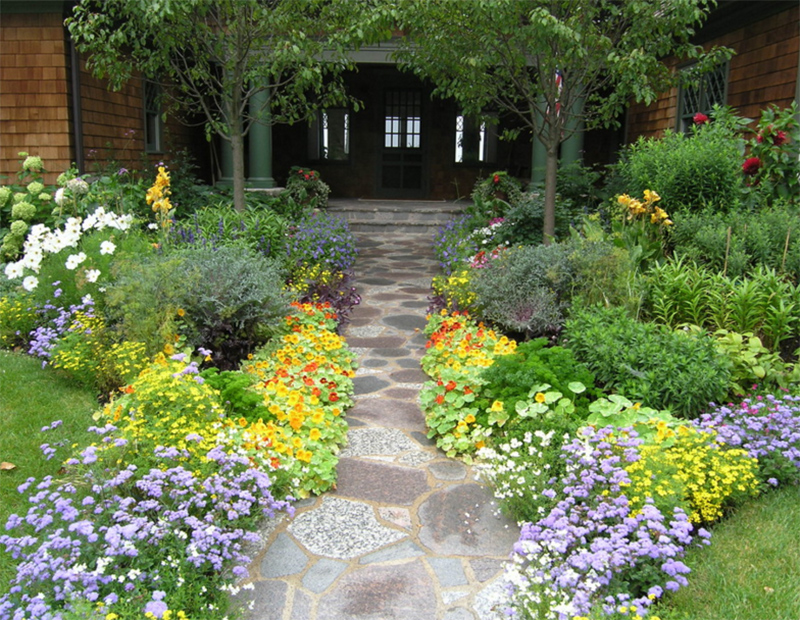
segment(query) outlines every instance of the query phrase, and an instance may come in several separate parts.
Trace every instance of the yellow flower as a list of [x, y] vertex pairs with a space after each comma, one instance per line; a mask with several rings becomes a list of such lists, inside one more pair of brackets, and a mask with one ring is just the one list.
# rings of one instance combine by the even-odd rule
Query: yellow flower
[[538, 403], [545, 403], [546, 399], [546, 398], [545, 394], [541, 392], [537, 392], [534, 399]]
[[502, 401], [496, 400], [495, 400], [491, 406], [490, 410], [493, 412], [499, 412], [504, 410], [504, 406]]

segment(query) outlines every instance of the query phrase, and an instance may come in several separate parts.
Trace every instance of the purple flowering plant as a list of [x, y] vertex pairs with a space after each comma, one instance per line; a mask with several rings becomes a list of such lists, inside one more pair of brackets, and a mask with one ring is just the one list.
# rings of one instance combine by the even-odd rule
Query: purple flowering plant
[[714, 430], [721, 441], [730, 446], [745, 449], [752, 458], [758, 459], [760, 480], [773, 487], [783, 484], [797, 484], [800, 480], [800, 397], [786, 393], [781, 395], [760, 395], [744, 399], [738, 404], [717, 405], [709, 412], [702, 415], [695, 423], [698, 428], [705, 430]]
[[18, 564], [9, 592], [0, 598], [0, 619], [68, 618], [89, 601], [106, 613], [141, 615], [150, 612], [159, 619], [167, 609], [184, 611], [189, 617], [222, 618], [228, 610], [228, 597], [237, 590], [235, 583], [247, 575], [247, 545], [257, 541], [252, 531], [261, 519], [292, 509], [287, 502], [273, 498], [269, 475], [250, 466], [247, 458], [230, 454], [219, 446], [211, 449], [205, 457], [214, 466], [199, 474], [183, 464], [181, 451], [175, 448], [156, 449], [152, 455], [158, 466], [148, 469], [128, 465], [120, 470], [99, 467], [95, 447], [84, 449], [66, 477], [57, 480], [49, 476], [40, 481], [28, 479], [18, 490], [30, 493], [27, 515], [10, 515], [0, 542]]
[[643, 617], [665, 590], [676, 590], [687, 584], [689, 569], [682, 560], [688, 545], [708, 543], [709, 533], [692, 525], [687, 514], [679, 507], [666, 515], [650, 501], [635, 510], [624, 493], [631, 480], [625, 468], [638, 460], [642, 440], [631, 430], [585, 428], [576, 437], [562, 446], [561, 455], [566, 465], [566, 475], [559, 480], [550, 479], [544, 493], [551, 499], [551, 507], [538, 521], [524, 523], [506, 571], [510, 604], [509, 615], [556, 620], [568, 620], [602, 610], [603, 615], [614, 615], [621, 607]]

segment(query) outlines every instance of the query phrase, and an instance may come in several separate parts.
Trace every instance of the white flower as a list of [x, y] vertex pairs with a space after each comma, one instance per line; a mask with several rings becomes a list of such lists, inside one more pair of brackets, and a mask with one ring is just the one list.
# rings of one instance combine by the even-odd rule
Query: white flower
[[81, 303], [85, 305], [89, 305], [93, 303], [94, 301], [91, 295], [92, 294], [88, 294], [81, 298]]
[[65, 192], [65, 188], [61, 187], [56, 191], [54, 200], [59, 207], [63, 207], [66, 202]]
[[82, 262], [86, 260], [86, 254], [82, 252], [78, 254], [74, 254], [69, 256], [65, 264], [66, 268], [70, 270], [76, 269]]
[[113, 254], [116, 248], [116, 245], [110, 241], [105, 241], [101, 243], [100, 249], [100, 253], [104, 255], [106, 254], [110, 255]]
[[11, 280], [19, 278], [23, 275], [24, 267], [20, 262], [14, 262], [8, 263], [5, 267], [5, 274], [7, 278]]
[[158, 228], [158, 224], [156, 223], [152, 223], [148, 224], [148, 229], [153, 230], [157, 230]]
[[25, 290], [30, 292], [34, 290], [38, 285], [38, 279], [34, 276], [27, 276], [23, 281], [22, 285]]
[[26, 252], [26, 253], [20, 262], [22, 266], [28, 268], [36, 273], [39, 272], [43, 256], [42, 250], [38, 247], [34, 247]]
[[86, 272], [86, 277], [87, 281], [91, 283], [95, 283], [99, 277], [101, 273], [99, 270], [95, 269], [91, 269]]

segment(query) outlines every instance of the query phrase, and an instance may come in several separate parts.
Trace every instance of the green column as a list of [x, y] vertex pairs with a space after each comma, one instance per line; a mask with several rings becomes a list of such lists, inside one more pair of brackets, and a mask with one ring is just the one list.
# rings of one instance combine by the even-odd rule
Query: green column
[[565, 133], [568, 137], [561, 143], [561, 154], [560, 161], [565, 164], [574, 163], [582, 163], [582, 158], [584, 131], [583, 122], [580, 116], [582, 109], [582, 101], [576, 100], [572, 107], [573, 114], [570, 115], [565, 125]]
[[532, 142], [531, 169], [531, 179], [530, 183], [531, 187], [544, 185], [545, 181], [546, 161], [546, 148], [537, 135], [533, 135]]
[[227, 186], [233, 186], [233, 157], [231, 144], [229, 140], [220, 139], [219, 152], [220, 160], [221, 176], [217, 183], [218, 185]]
[[263, 90], [254, 94], [250, 100], [250, 112], [253, 117], [261, 117], [251, 127], [249, 134], [249, 146], [248, 150], [249, 162], [249, 174], [247, 186], [253, 188], [275, 188], [275, 181], [272, 175], [272, 144], [271, 125], [269, 121], [269, 110], [265, 107], [263, 112], [259, 112], [263, 106], [267, 105], [268, 97], [268, 90]]

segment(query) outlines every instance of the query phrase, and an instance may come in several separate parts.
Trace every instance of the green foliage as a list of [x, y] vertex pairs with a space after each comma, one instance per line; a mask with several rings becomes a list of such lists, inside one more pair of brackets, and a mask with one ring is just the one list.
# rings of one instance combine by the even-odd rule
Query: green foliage
[[276, 259], [285, 257], [285, 237], [288, 226], [286, 219], [271, 209], [267, 208], [249, 208], [243, 211], [235, 211], [230, 204], [220, 203], [215, 206], [206, 207], [196, 211], [188, 218], [177, 224], [171, 229], [171, 241], [176, 244], [203, 245], [217, 247], [228, 245], [242, 245], [267, 257]]
[[27, 345], [30, 333], [37, 325], [36, 306], [32, 295], [25, 293], [0, 296], [0, 348], [11, 349]]
[[183, 333], [192, 347], [204, 347], [213, 351], [215, 365], [225, 369], [238, 366], [238, 362], [266, 341], [288, 311], [289, 300], [283, 289], [284, 278], [278, 264], [246, 248], [234, 246], [227, 246], [216, 249], [192, 248], [180, 252], [179, 280], [182, 284], [178, 297], [180, 306], [185, 312]]
[[527, 402], [532, 386], [546, 384], [554, 391], [568, 394], [572, 392], [570, 384], [577, 381], [589, 389], [574, 398], [575, 418], [582, 418], [586, 415], [589, 399], [597, 395], [594, 386], [594, 377], [587, 367], [575, 359], [571, 351], [558, 346], [547, 347], [548, 339], [538, 338], [518, 345], [514, 353], [498, 357], [493, 364], [481, 371], [481, 381], [484, 385], [476, 402], [477, 407], [481, 410], [488, 410], [494, 401], [502, 402], [507, 410], [514, 411], [518, 402]]
[[[741, 333], [720, 328], [712, 334], [716, 342], [718, 351], [729, 360], [731, 371], [731, 393], [739, 398], [756, 389], [760, 392], [773, 393], [780, 388], [786, 388], [796, 375], [784, 362], [779, 354], [764, 347], [761, 340], [751, 332]], [[703, 332], [702, 328], [691, 324], [685, 328], [694, 333]]]
[[569, 251], [568, 256], [573, 275], [569, 297], [576, 303], [587, 305], [623, 306], [636, 312], [640, 303], [639, 278], [633, 269], [629, 253], [616, 245], [603, 234], [593, 237], [580, 235], [573, 229], [572, 237], [564, 242]]
[[560, 244], [512, 247], [481, 269], [474, 270], [471, 284], [476, 296], [475, 304], [479, 309], [480, 315], [503, 329], [523, 333], [529, 337], [556, 331], [563, 321], [562, 312], [563, 301], [562, 295], [569, 290], [572, 275], [568, 259], [569, 249]]
[[612, 394], [607, 397], [603, 396], [591, 403], [588, 408], [590, 413], [586, 419], [588, 424], [601, 428], [608, 426], [614, 426], [618, 428], [625, 428], [632, 427], [643, 441], [648, 444], [653, 443], [658, 431], [664, 428], [675, 428], [684, 422], [672, 416], [668, 409], [658, 410], [635, 403], [618, 394]]
[[663, 200], [663, 208], [672, 213], [679, 211], [696, 211], [706, 208], [721, 212], [733, 211], [740, 203], [744, 186], [741, 171], [741, 157], [744, 146], [736, 128], [732, 128], [730, 122], [716, 122], [723, 110], [711, 115], [715, 120], [696, 128], [689, 135], [667, 132], [661, 139], [641, 138], [621, 151], [619, 163], [615, 167], [617, 178], [613, 181], [614, 193], [626, 193], [639, 196], [646, 190], [656, 191]]
[[314, 209], [327, 207], [327, 202], [330, 191], [330, 187], [323, 182], [318, 171], [298, 166], [293, 166], [289, 173], [283, 198], [289, 204], [297, 205], [298, 209], [293, 218], [297, 219], [305, 213]]
[[579, 162], [562, 163], [557, 170], [557, 194], [565, 200], [571, 202], [579, 212], [589, 214], [596, 212], [603, 201], [607, 198], [606, 194], [600, 187], [602, 173], [592, 167], [584, 166]]
[[747, 179], [748, 190], [755, 203], [763, 202], [769, 205], [782, 201], [797, 206], [800, 202], [800, 181], [797, 170], [800, 153], [800, 123], [798, 119], [799, 110], [796, 101], [791, 106], [782, 110], [773, 104], [763, 111], [758, 123], [756, 135], [748, 143], [750, 157], [758, 159], [757, 171]]
[[[503, 224], [498, 228], [497, 240], [508, 245], [533, 245], [541, 243], [545, 208], [545, 195], [543, 191], [523, 192], [505, 211]], [[563, 238], [569, 234], [570, 227], [577, 219], [580, 211], [571, 200], [556, 195], [555, 212], [555, 239]]]
[[685, 323], [698, 325], [710, 330], [728, 329], [742, 333], [752, 332], [759, 337], [769, 350], [778, 351], [784, 341], [791, 342], [800, 334], [800, 288], [779, 275], [772, 269], [759, 267], [747, 278], [732, 278], [678, 257], [652, 269], [647, 278], [647, 312], [656, 320], [673, 328]]
[[640, 323], [628, 317], [622, 308], [592, 308], [576, 311], [566, 323], [564, 335], [564, 346], [572, 351], [577, 359], [585, 364], [594, 375], [598, 384], [654, 408], [669, 409], [682, 418], [696, 418], [712, 401], [719, 402], [726, 396], [730, 380], [730, 372], [725, 361], [717, 352], [713, 341], [707, 337], [694, 337], [654, 324]]
[[743, 276], [753, 272], [758, 266], [767, 267], [796, 279], [800, 269], [800, 215], [796, 209], [786, 204], [777, 203], [772, 208], [754, 212], [739, 210], [729, 213], [716, 213], [708, 211], [676, 214], [669, 241], [674, 253], [732, 277]]
[[236, 420], [243, 418], [251, 422], [257, 422], [261, 419], [268, 420], [273, 418], [265, 404], [263, 395], [251, 389], [257, 382], [256, 377], [252, 374], [239, 371], [221, 371], [214, 366], [204, 370], [200, 374], [207, 384], [218, 391], [226, 413], [227, 417]]
[[178, 330], [179, 311], [183, 311], [182, 304], [186, 289], [190, 291], [197, 285], [198, 274], [189, 274], [182, 267], [182, 259], [177, 255], [143, 254], [131, 256], [118, 262], [115, 267], [116, 277], [114, 282], [108, 289], [106, 297], [106, 312], [122, 340], [144, 342], [148, 356], [152, 357], [163, 349], [166, 344], [172, 345], [177, 338]]

